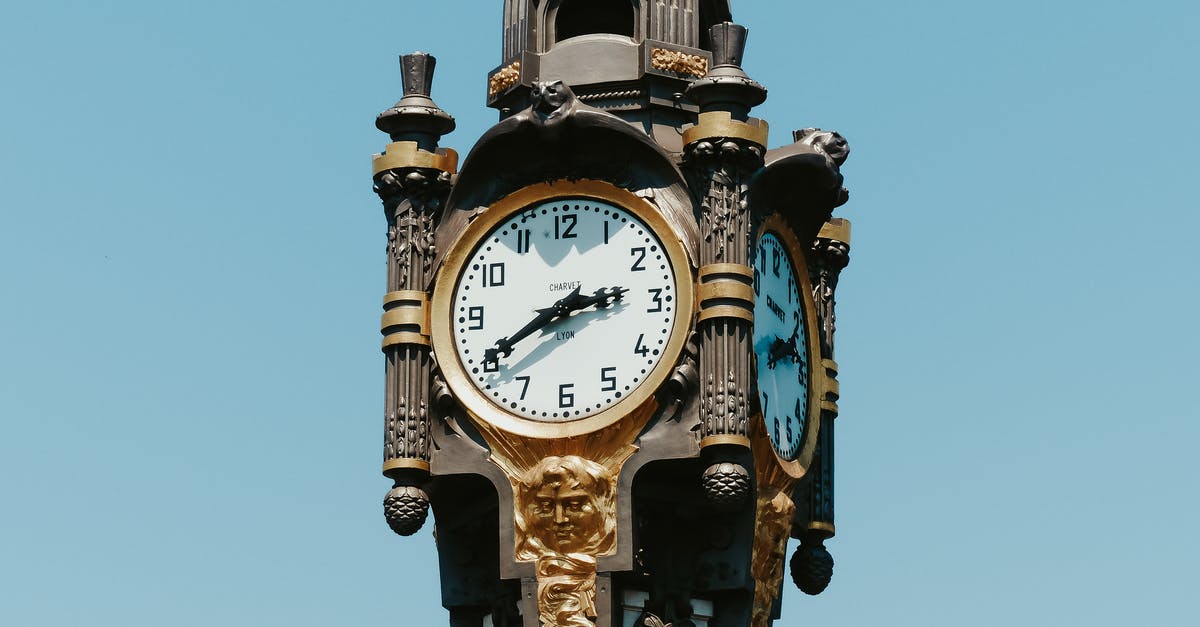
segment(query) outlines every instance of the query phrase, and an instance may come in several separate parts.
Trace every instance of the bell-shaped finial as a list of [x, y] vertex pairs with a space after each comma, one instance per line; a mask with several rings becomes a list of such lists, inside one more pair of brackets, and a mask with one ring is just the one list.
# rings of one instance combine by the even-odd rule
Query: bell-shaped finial
[[400, 56], [403, 99], [377, 116], [376, 125], [378, 129], [389, 134], [393, 141], [416, 141], [421, 148], [428, 150], [435, 146], [441, 136], [452, 131], [456, 127], [453, 117], [439, 107], [430, 97], [436, 61], [435, 57], [422, 51]]
[[428, 97], [431, 93], [432, 82], [436, 63], [436, 58], [426, 53], [418, 51], [411, 54], [402, 55], [400, 59], [404, 97], [417, 96], [423, 96]]
[[740, 66], [745, 48], [748, 31], [745, 27], [731, 22], [724, 22], [710, 27], [710, 38], [714, 67], [723, 66]]
[[734, 119], [745, 121], [751, 108], [763, 102], [766, 97], [766, 89], [747, 75], [741, 68], [748, 32], [745, 27], [731, 22], [724, 22], [712, 26], [709, 31], [713, 65], [705, 76], [692, 83], [687, 90], [687, 97], [699, 105], [702, 111], [728, 111]]

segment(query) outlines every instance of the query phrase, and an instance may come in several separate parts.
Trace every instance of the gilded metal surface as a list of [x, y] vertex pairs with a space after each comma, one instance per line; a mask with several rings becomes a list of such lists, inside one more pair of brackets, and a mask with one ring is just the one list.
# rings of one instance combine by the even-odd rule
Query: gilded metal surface
[[391, 470], [408, 469], [416, 469], [429, 472], [430, 468], [430, 463], [423, 460], [408, 458], [395, 458], [387, 460], [383, 463], [382, 470], [385, 475]]
[[401, 306], [384, 312], [381, 317], [381, 329], [385, 330], [393, 327], [402, 326], [416, 327], [411, 331], [422, 334], [428, 334], [429, 313], [425, 306]]
[[730, 318], [753, 322], [753, 311], [752, 306], [748, 308], [741, 306], [725, 305], [709, 306], [701, 310], [697, 319], [698, 322], [721, 318]]
[[831, 412], [835, 418], [838, 413], [837, 401], [840, 397], [840, 383], [837, 379], [838, 366], [835, 360], [829, 359], [821, 359], [822, 369], [826, 376], [821, 396], [821, 408], [826, 411]]
[[755, 296], [753, 287], [742, 282], [728, 279], [717, 279], [709, 282], [702, 282], [698, 287], [698, 297], [701, 309], [705, 309], [707, 302], [715, 300], [731, 300], [740, 302], [735, 304], [727, 303], [732, 306], [743, 306], [753, 311]]
[[[509, 433], [535, 438], [567, 438], [595, 432], [616, 422], [653, 400], [653, 395], [670, 375], [687, 339], [694, 311], [694, 289], [691, 281], [686, 279], [691, 273], [688, 257], [677, 235], [658, 211], [643, 198], [606, 182], [594, 180], [566, 181], [561, 180], [526, 187], [497, 201], [471, 223], [447, 255], [434, 290], [432, 321], [433, 345], [448, 386], [476, 421], [491, 424]], [[629, 211], [644, 222], [659, 238], [678, 279], [676, 294], [679, 314], [675, 318], [662, 358], [639, 386], [610, 407], [593, 415], [569, 422], [547, 423], [523, 418], [494, 403], [470, 382], [466, 367], [459, 359], [453, 345], [451, 308], [454, 289], [468, 259], [480, 241], [492, 228], [530, 205], [550, 199], [567, 197], [589, 198], [610, 202]]]
[[498, 70], [489, 77], [488, 82], [488, 97], [492, 98], [515, 85], [519, 82], [521, 65], [520, 61], [514, 61], [509, 65]]
[[815, 521], [808, 523], [808, 529], [814, 531], [819, 532], [828, 539], [834, 536], [836, 531], [834, 523]]
[[708, 72], [708, 60], [703, 56], [685, 53], [681, 51], [659, 48], [653, 48], [651, 52], [651, 64], [654, 69], [692, 76], [698, 78], [702, 77]]
[[696, 124], [683, 132], [683, 141], [685, 145], [707, 138], [733, 138], [742, 139], [753, 142], [763, 147], [767, 145], [769, 130], [769, 126], [766, 121], [752, 117], [746, 122], [732, 119], [730, 112], [720, 111], [709, 111], [700, 113]]
[[400, 290], [386, 293], [383, 298], [383, 305], [386, 310], [390, 304], [395, 303], [409, 301], [428, 302], [429, 298], [428, 294], [422, 290]]
[[774, 602], [780, 591], [786, 559], [786, 549], [796, 505], [790, 496], [798, 480], [773, 461], [777, 458], [761, 420], [755, 420], [752, 430], [752, 451], [754, 456], [757, 489], [755, 526], [751, 560], [751, 575], [755, 581], [751, 627], [770, 627]]
[[730, 444], [745, 447], [750, 447], [750, 440], [745, 436], [733, 434], [720, 434], [708, 436], [702, 439], [700, 443], [701, 449], [709, 446]]
[[817, 237], [837, 241], [846, 244], [850, 244], [851, 228], [851, 223], [848, 219], [840, 218], [832, 218], [822, 226]]
[[402, 343], [400, 335], [405, 339], [413, 335], [420, 336], [419, 341], [411, 342], [427, 346], [431, 344], [429, 338], [430, 316], [429, 297], [425, 292], [413, 290], [401, 290], [387, 293], [384, 298], [384, 312], [381, 317], [381, 331], [385, 336], [383, 348]]
[[616, 477], [605, 466], [575, 455], [545, 457], [522, 476], [516, 486], [515, 520], [518, 560], [535, 562], [540, 620], [543, 625], [591, 625], [590, 620], [597, 616], [595, 603], [596, 593], [597, 556], [613, 552], [616, 542]]
[[538, 608], [543, 626], [592, 627], [591, 618], [596, 615], [596, 574], [598, 557], [614, 553], [618, 542], [616, 488], [621, 469], [637, 449], [632, 443], [658, 408], [652, 396], [649, 401], [610, 426], [580, 437], [556, 439], [533, 438], [505, 432], [486, 422], [479, 424], [480, 432], [492, 451], [491, 461], [501, 468], [512, 484], [515, 529], [513, 550], [515, 560], [534, 563], [538, 586]]
[[381, 345], [381, 349], [385, 350], [390, 347], [404, 345], [431, 346], [431, 340], [427, 335], [406, 331], [386, 335], [382, 340]]
[[387, 170], [405, 168], [426, 168], [439, 170], [450, 173], [457, 172], [458, 155], [456, 151], [450, 148], [438, 148], [436, 152], [429, 152], [418, 148], [417, 141], [402, 141], [388, 144], [384, 153], [372, 156], [373, 175]]
[[701, 266], [698, 270], [698, 275], [702, 281], [709, 277], [719, 275], [739, 275], [749, 280], [747, 282], [752, 281], [754, 274], [753, 268], [747, 265], [738, 263], [712, 263]]

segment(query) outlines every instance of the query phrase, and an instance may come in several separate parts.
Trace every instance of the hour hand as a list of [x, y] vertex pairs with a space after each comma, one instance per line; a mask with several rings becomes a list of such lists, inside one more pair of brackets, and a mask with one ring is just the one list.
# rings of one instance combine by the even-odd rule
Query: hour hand
[[484, 364], [485, 368], [490, 364], [498, 365], [499, 357], [506, 357], [512, 353], [513, 347], [516, 343], [549, 324], [557, 315], [557, 304], [548, 308], [535, 310], [537, 316], [512, 335], [497, 340], [493, 348], [486, 349], [484, 353]]
[[536, 317], [513, 334], [496, 341], [494, 347], [485, 350], [484, 357], [484, 368], [492, 364], [498, 365], [499, 358], [510, 355], [516, 343], [547, 325], [556, 318], [565, 317], [580, 307], [579, 302], [585, 298], [580, 295], [581, 288], [577, 286], [572, 292], [557, 301], [549, 307], [535, 310]]
[[768, 356], [767, 365], [769, 369], [774, 369], [776, 364], [786, 358], [790, 358], [794, 362], [800, 359], [797, 345], [799, 333], [799, 320], [792, 335], [786, 340], [776, 336], [768, 350]]

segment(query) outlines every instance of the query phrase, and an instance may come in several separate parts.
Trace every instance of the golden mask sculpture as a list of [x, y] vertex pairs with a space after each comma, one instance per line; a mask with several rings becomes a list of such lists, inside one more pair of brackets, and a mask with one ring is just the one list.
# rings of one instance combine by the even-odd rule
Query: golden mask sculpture
[[536, 562], [540, 619], [544, 625], [560, 625], [566, 627], [592, 627], [595, 615], [596, 556], [612, 552], [616, 544], [615, 488], [612, 473], [602, 465], [574, 455], [545, 457], [519, 480], [516, 525], [519, 560]]

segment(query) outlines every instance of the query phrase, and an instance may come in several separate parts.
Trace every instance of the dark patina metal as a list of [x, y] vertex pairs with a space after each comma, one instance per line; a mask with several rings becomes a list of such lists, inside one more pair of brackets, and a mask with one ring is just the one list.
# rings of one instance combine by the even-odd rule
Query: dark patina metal
[[[665, 383], [656, 390], [645, 427], [632, 428], [629, 455], [613, 479], [615, 547], [595, 557], [594, 612], [581, 610], [566, 625], [673, 627], [767, 625], [779, 612], [778, 595], [761, 602], [765, 578], [751, 562], [756, 540], [757, 458], [751, 451], [752, 422], [759, 414], [752, 329], [754, 243], [764, 216], [782, 216], [800, 242], [813, 242], [805, 254], [816, 304], [823, 370], [831, 382], [823, 391], [816, 452], [806, 475], [786, 485], [796, 509], [782, 510], [781, 539], [790, 531], [802, 544], [790, 561], [792, 577], [799, 588], [814, 595], [829, 585], [833, 562], [824, 544], [833, 536], [833, 425], [837, 412], [836, 364], [833, 360], [834, 290], [849, 257], [848, 225], [831, 216], [849, 198], [840, 172], [850, 148], [836, 131], [796, 130], [791, 143], [768, 150], [767, 124], [750, 116], [767, 91], [742, 69], [748, 30], [734, 23], [727, 0], [504, 0], [502, 63], [486, 76], [486, 103], [500, 112], [500, 121], [481, 136], [459, 167], [456, 152], [438, 145], [455, 121], [430, 98], [435, 58], [421, 52], [401, 57], [403, 97], [375, 121], [391, 142], [375, 162], [374, 189], [383, 202], [387, 224], [387, 290], [381, 327], [385, 359], [384, 472], [393, 484], [384, 501], [387, 524], [402, 536], [421, 530], [433, 508], [443, 598], [451, 626], [539, 627], [539, 604], [548, 581], [534, 561], [518, 559], [514, 478], [497, 464], [495, 435], [459, 402], [431, 347], [430, 301], [441, 269], [466, 228], [500, 199], [531, 186], [554, 181], [596, 180], [647, 200], [678, 238], [697, 297], [693, 322]], [[570, 315], [575, 307], [608, 306], [625, 292], [615, 281], [610, 292], [556, 296], [532, 305], [531, 322], [494, 343], [497, 357], [555, 317]]]

